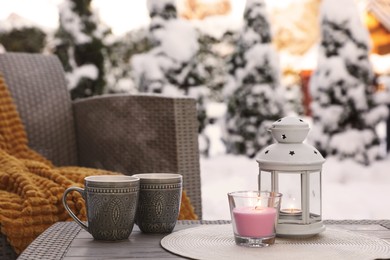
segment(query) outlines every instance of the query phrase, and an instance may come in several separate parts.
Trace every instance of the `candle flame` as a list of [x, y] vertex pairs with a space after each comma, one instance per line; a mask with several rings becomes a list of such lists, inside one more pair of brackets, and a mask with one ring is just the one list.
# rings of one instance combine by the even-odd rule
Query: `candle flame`
[[255, 209], [258, 210], [262, 209], [263, 207], [261, 205], [261, 199], [259, 198], [258, 197], [257, 202], [255, 206]]
[[293, 213], [295, 208], [296, 208], [295, 205], [295, 200], [296, 200], [293, 196], [292, 201], [292, 203], [290, 205], [290, 209], [289, 207], [290, 213]]

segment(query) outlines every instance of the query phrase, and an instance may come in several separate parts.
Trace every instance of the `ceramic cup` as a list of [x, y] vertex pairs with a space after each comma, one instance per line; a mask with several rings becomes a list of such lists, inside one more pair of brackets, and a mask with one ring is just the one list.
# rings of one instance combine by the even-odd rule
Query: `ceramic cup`
[[[102, 175], [100, 176], [89, 176], [84, 179], [85, 184], [85, 188], [73, 187], [68, 188], [64, 193], [62, 199], [65, 208], [73, 219], [84, 229], [90, 233], [95, 239], [111, 241], [127, 239], [132, 231], [134, 224], [137, 206], [138, 205], [139, 187], [140, 182], [138, 178], [130, 176], [116, 175]], [[80, 193], [86, 201], [87, 217], [87, 225], [78, 219], [76, 215], [72, 212], [67, 203], [66, 199], [68, 192], [76, 191]]]
[[132, 175], [140, 179], [140, 188], [139, 201], [136, 218], [136, 223], [142, 232], [149, 233], [170, 233], [174, 228], [179, 215], [182, 190], [182, 175], [170, 173], [147, 173]]

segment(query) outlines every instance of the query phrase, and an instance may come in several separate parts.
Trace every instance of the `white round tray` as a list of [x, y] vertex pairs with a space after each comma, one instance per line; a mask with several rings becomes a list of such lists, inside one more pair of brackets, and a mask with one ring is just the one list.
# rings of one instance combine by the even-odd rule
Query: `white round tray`
[[350, 259], [356, 260], [360, 259], [365, 260], [379, 258], [390, 258], [390, 244], [383, 240], [377, 238], [339, 229], [328, 228], [322, 233], [314, 237], [306, 239], [285, 239], [277, 238], [274, 245], [264, 248], [249, 248], [237, 246], [234, 241], [232, 226], [230, 223], [223, 225], [208, 225], [182, 230], [168, 235], [161, 240], [161, 246], [172, 253], [185, 257], [196, 259], [260, 259], [298, 259], [302, 260], [307, 259], [343, 260]]

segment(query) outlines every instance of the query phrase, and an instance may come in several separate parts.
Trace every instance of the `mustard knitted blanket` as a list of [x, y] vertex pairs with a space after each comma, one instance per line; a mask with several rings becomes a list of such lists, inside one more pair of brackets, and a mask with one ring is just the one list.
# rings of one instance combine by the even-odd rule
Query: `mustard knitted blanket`
[[[63, 207], [61, 199], [65, 189], [71, 186], [83, 186], [84, 178], [89, 175], [114, 174], [108, 171], [78, 167], [56, 167], [49, 161], [29, 148], [25, 130], [2, 75], [0, 73], [0, 222], [1, 232], [5, 235], [17, 254], [21, 253], [35, 238], [54, 223], [58, 221], [67, 221], [72, 219]], [[82, 220], [86, 219], [85, 203], [79, 193], [74, 192], [68, 195], [68, 204], [75, 214]], [[197, 219], [189, 198], [183, 193], [182, 202], [179, 219]]]
[[[8, 239], [15, 252], [19, 254], [43, 231], [57, 221], [72, 220], [64, 208], [61, 201], [62, 195], [66, 188], [73, 186], [82, 186], [84, 177], [89, 175], [110, 174], [112, 173], [100, 170], [77, 167], [55, 167], [47, 160], [29, 148], [26, 133], [4, 80], [0, 75], [0, 221], [1, 231]], [[83, 201], [79, 193], [74, 193], [69, 196], [70, 206], [78, 217], [85, 220], [86, 212]]]

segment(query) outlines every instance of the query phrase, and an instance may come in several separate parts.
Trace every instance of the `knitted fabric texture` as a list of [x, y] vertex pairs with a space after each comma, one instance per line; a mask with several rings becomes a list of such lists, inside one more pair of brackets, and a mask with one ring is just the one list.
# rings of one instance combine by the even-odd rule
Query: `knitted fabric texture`
[[194, 207], [192, 205], [190, 199], [187, 195], [185, 191], [183, 191], [182, 194], [180, 210], [178, 219], [181, 220], [197, 220], [198, 218], [198, 217], [195, 213]]
[[[28, 139], [23, 125], [4, 80], [0, 73], [0, 223], [1, 231], [6, 237], [17, 254], [21, 253], [36, 237], [55, 222], [72, 220], [62, 204], [62, 195], [67, 188], [73, 186], [83, 187], [85, 177], [92, 175], [115, 174], [109, 171], [79, 167], [56, 167], [49, 161], [28, 147]], [[85, 203], [80, 193], [74, 192], [67, 196], [68, 205], [80, 219], [86, 220], [86, 212]], [[180, 219], [197, 219], [190, 201], [183, 191]]]

